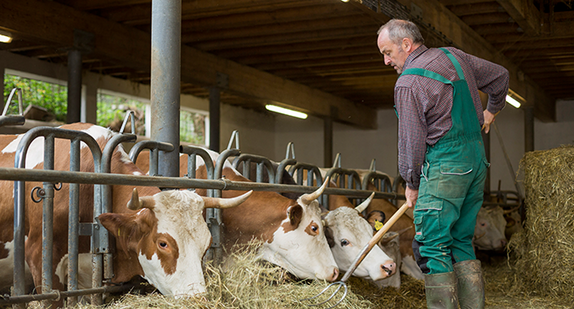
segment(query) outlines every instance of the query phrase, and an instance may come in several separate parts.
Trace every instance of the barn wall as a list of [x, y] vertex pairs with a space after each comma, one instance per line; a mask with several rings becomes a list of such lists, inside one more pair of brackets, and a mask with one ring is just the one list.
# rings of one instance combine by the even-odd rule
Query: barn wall
[[262, 113], [226, 104], [221, 104], [220, 151], [226, 150], [233, 131], [236, 130], [239, 132], [239, 145], [242, 153], [257, 154], [273, 159], [274, 150], [275, 146], [274, 121], [272, 116], [266, 113]]
[[574, 100], [568, 101], [558, 100], [556, 106], [556, 116], [557, 122], [553, 123], [544, 123], [539, 121], [535, 121], [535, 150], [546, 150], [558, 147], [558, 146], [566, 144], [574, 144]]

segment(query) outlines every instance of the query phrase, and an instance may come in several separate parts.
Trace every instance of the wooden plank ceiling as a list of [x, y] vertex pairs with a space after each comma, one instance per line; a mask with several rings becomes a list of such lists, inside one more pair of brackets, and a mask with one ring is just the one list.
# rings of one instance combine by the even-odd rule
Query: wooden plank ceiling
[[[544, 0], [416, 0], [353, 0], [346, 2], [334, 0], [182, 0], [182, 93], [208, 98], [210, 86], [215, 86], [222, 75], [229, 78], [220, 98], [225, 103], [261, 110], [262, 103], [275, 102], [309, 112], [318, 116], [332, 116], [336, 120], [367, 128], [376, 128], [375, 110], [393, 108], [393, 87], [397, 76], [393, 69], [385, 66], [376, 46], [376, 30], [391, 17], [410, 18], [420, 25], [429, 47], [451, 45], [504, 65], [512, 74], [511, 88], [527, 100], [526, 105], [534, 107], [536, 117], [544, 121], [554, 120], [555, 99], [574, 99], [574, 10], [572, 1]], [[24, 0], [16, 1], [0, 0], [0, 31], [9, 32], [16, 38], [9, 44], [0, 44], [0, 49], [54, 63], [67, 63], [67, 51], [74, 45], [73, 32], [81, 29], [93, 36], [90, 52], [83, 55], [83, 69], [144, 84], [150, 82], [150, 54], [151, 0]]]

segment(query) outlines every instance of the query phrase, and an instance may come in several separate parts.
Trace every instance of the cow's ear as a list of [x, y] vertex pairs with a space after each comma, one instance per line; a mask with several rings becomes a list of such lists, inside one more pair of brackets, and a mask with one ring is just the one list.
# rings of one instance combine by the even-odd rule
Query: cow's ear
[[301, 221], [302, 220], [303, 212], [303, 208], [299, 205], [296, 205], [289, 207], [287, 211], [288, 213], [288, 217], [292, 226], [297, 227]]
[[[386, 215], [381, 211], [377, 210], [373, 210], [368, 214], [366, 219], [372, 227], [376, 230], [380, 229], [380, 226], [376, 226], [382, 224], [386, 219]], [[379, 224], [376, 223], [379, 222]]]
[[394, 239], [399, 236], [399, 233], [395, 232], [389, 232], [384, 235], [383, 236], [379, 243], [382, 245], [387, 245]]
[[137, 242], [141, 239], [143, 235], [150, 232], [153, 224], [153, 220], [154, 216], [151, 210], [144, 208], [138, 212], [129, 214], [125, 213], [104, 213], [97, 217], [103, 226], [115, 237], [118, 245], [127, 253], [128, 250], [133, 249], [137, 246]]

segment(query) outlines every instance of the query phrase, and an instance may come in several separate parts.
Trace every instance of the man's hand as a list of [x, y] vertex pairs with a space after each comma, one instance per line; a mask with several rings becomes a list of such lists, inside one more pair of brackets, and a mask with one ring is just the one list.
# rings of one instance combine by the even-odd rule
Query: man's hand
[[418, 190], [411, 189], [411, 188], [407, 186], [405, 192], [405, 196], [407, 200], [407, 203], [408, 207], [414, 207], [417, 201], [418, 195]]
[[495, 120], [495, 118], [498, 113], [498, 111], [496, 114], [492, 114], [491, 112], [486, 109], [483, 111], [484, 119], [484, 123], [481, 130], [485, 130], [485, 133], [488, 134], [490, 130], [490, 126]]

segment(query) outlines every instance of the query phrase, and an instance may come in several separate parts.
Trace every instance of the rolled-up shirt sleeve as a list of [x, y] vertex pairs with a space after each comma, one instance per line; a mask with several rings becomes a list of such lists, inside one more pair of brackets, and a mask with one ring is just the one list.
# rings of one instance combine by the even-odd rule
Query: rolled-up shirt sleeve
[[467, 62], [470, 66], [474, 75], [478, 89], [489, 95], [487, 109], [490, 112], [494, 114], [501, 111], [505, 106], [509, 85], [509, 73], [507, 69], [500, 65], [477, 57], [469, 54], [464, 54], [467, 58]]
[[421, 104], [417, 104], [417, 99], [411, 88], [403, 87], [395, 87], [395, 99], [399, 122], [399, 129], [398, 160], [399, 172], [408, 185], [412, 189], [418, 189], [420, 184], [421, 170], [421, 166], [423, 163], [426, 151], [426, 146], [427, 127], [423, 107]]

